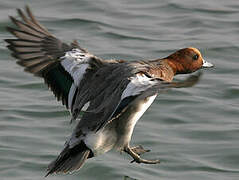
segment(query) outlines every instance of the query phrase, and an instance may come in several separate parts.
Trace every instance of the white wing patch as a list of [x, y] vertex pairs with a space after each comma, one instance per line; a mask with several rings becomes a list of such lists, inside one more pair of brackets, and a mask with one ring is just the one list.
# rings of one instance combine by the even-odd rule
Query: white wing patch
[[82, 107], [81, 111], [86, 111], [90, 105], [90, 101], [89, 101]]
[[81, 51], [83, 50], [77, 49], [73, 49], [70, 51], [66, 52], [64, 56], [62, 57], [61, 58], [61, 64], [66, 71], [71, 75], [74, 81], [74, 82], [71, 87], [68, 96], [68, 104], [70, 110], [72, 106], [72, 101], [74, 96], [76, 92], [76, 90], [80, 83], [86, 71], [89, 66], [89, 62], [92, 56], [91, 54]]
[[89, 61], [92, 56], [92, 55], [89, 54], [84, 52], [79, 49], [73, 49], [73, 50], [66, 52], [65, 56], [64, 56], [60, 58], [64, 60], [61, 61], [61, 64], [64, 68], [72, 77], [74, 81], [74, 83], [77, 87], [79, 85], [86, 71], [86, 70], [89, 66]]
[[144, 75], [137, 74], [135, 77], [131, 77], [130, 80], [131, 80], [129, 84], [127, 86], [123, 92], [121, 96], [121, 100], [122, 100], [127, 97], [132, 96], [139, 94], [143, 91], [151, 87], [157, 83], [157, 81], [153, 81], [153, 78], [150, 78]]

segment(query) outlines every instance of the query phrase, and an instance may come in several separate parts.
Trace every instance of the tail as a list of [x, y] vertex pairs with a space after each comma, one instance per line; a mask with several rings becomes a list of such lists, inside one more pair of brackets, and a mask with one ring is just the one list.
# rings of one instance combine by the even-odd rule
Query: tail
[[55, 160], [49, 164], [47, 171], [48, 171], [46, 175], [44, 176], [46, 177], [51, 174], [56, 173], [69, 173], [80, 169], [83, 165], [85, 161], [89, 158], [93, 157], [92, 153], [90, 149], [86, 147], [86, 146], [82, 141], [82, 143], [71, 148], [67, 145], [56, 159], [57, 160]]

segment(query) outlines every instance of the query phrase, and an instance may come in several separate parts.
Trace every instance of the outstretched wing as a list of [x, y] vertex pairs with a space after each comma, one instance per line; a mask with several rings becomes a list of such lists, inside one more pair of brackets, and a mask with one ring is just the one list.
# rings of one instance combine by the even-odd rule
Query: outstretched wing
[[10, 45], [6, 46], [12, 51], [12, 56], [18, 59], [17, 63], [25, 68], [26, 71], [43, 78], [58, 100], [62, 100], [63, 105], [70, 109], [74, 101], [78, 86], [85, 75], [90, 76], [101, 63], [101, 60], [79, 47], [78, 43], [75, 41], [69, 45], [62, 42], [54, 36], [44, 27], [37, 21], [28, 7], [26, 7], [26, 15], [22, 10], [18, 9], [18, 13], [22, 20], [18, 20], [14, 17], [10, 17], [11, 20], [18, 28], [7, 27], [7, 30], [17, 38], [15, 39], [8, 39], [4, 40]]

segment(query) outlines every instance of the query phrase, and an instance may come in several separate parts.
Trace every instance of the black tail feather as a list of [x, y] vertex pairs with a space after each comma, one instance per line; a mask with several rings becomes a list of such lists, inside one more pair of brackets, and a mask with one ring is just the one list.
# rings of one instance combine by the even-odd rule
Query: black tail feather
[[83, 142], [79, 144], [72, 148], [69, 147], [69, 145], [66, 146], [57, 158], [57, 159], [50, 163], [47, 170], [48, 171], [46, 175], [44, 176], [46, 177], [51, 174], [56, 173], [69, 173], [80, 169], [83, 165], [85, 161], [89, 158], [93, 156], [93, 155], [90, 149], [86, 147], [86, 146]]

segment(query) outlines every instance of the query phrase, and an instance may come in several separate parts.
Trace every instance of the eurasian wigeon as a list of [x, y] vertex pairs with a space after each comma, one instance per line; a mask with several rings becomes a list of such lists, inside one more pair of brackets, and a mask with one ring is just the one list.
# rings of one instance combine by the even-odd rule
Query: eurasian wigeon
[[18, 8], [18, 13], [22, 21], [10, 17], [17, 28], [8, 27], [7, 30], [14, 35], [17, 39], [6, 39], [9, 48], [12, 52], [12, 56], [18, 59], [17, 63], [24, 67], [26, 71], [43, 78], [48, 86], [53, 92], [57, 99], [61, 101], [72, 114], [72, 121], [78, 118], [83, 107], [87, 108], [74, 130], [71, 136], [66, 142], [64, 148], [60, 154], [48, 167], [48, 171], [46, 176], [53, 173], [63, 172], [65, 173], [80, 169], [86, 160], [115, 148], [129, 154], [135, 162], [140, 163], [152, 164], [159, 163], [159, 160], [147, 160], [140, 157], [141, 153], [148, 152], [142, 146], [130, 147], [129, 145], [135, 124], [153, 102], [155, 99], [160, 89], [175, 87], [192, 86], [196, 80], [189, 79], [178, 83], [171, 82], [176, 74], [180, 74], [191, 73], [202, 68], [212, 67], [213, 65], [205, 61], [198, 49], [192, 47], [181, 49], [165, 58], [148, 61], [104, 60], [91, 54], [86, 50], [80, 47], [76, 41], [69, 45], [62, 42], [54, 36], [36, 20], [28, 7], [26, 7], [26, 15]]

